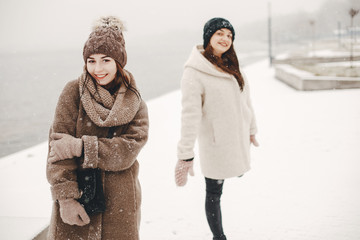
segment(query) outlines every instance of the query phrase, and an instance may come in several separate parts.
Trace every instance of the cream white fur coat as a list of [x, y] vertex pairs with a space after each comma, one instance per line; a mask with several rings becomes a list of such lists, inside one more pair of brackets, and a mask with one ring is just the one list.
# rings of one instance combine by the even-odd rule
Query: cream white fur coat
[[254, 113], [249, 94], [249, 83], [245, 80], [245, 90], [241, 92], [236, 79], [231, 75], [219, 70], [202, 55], [202, 46], [195, 46], [185, 66], [181, 82], [182, 102], [181, 131], [181, 138], [178, 144], [178, 159], [189, 159], [194, 157], [194, 146], [197, 138], [199, 145], [200, 163], [202, 172], [205, 177], [216, 179], [223, 179], [242, 175], [250, 169], [250, 135], [256, 134], [257, 128]]

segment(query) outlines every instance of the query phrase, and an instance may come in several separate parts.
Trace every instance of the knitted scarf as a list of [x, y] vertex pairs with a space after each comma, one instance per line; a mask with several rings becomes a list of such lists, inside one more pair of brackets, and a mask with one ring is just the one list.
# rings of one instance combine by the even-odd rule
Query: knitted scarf
[[[109, 91], [95, 83], [86, 71], [79, 77], [79, 87], [82, 104], [87, 114], [96, 125], [100, 127], [109, 127], [123, 125], [130, 122], [133, 119], [139, 108], [141, 100], [135, 93], [126, 88], [125, 84], [121, 84], [119, 90], [112, 96]], [[132, 85], [136, 88], [135, 82], [130, 73], [128, 74]]]

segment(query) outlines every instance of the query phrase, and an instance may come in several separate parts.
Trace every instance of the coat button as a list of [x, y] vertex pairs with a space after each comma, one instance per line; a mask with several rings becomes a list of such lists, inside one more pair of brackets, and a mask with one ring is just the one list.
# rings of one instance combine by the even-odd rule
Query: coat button
[[89, 176], [85, 176], [84, 180], [85, 178], [85, 181], [89, 181], [90, 179], [90, 177]]
[[85, 198], [84, 201], [85, 203], [89, 203], [90, 199], [89, 198]]

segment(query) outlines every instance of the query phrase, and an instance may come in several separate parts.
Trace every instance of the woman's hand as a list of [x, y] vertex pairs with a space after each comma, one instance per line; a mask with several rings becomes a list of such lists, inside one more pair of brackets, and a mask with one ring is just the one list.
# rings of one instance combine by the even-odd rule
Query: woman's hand
[[258, 147], [259, 145], [259, 144], [256, 139], [255, 135], [250, 135], [250, 141], [254, 146]]
[[63, 222], [67, 224], [72, 225], [84, 226], [90, 223], [90, 219], [84, 208], [79, 202], [74, 199], [66, 199], [64, 200], [59, 200], [60, 210], [60, 215]]
[[193, 160], [187, 161], [182, 160], [178, 160], [175, 170], [175, 181], [177, 186], [184, 186], [186, 183], [188, 174], [192, 176], [194, 176], [193, 165]]
[[83, 149], [83, 144], [82, 139], [73, 137], [73, 136], [67, 134], [61, 133], [52, 133], [50, 136], [51, 139], [53, 139], [50, 143], [50, 152], [48, 160], [49, 163], [54, 163], [61, 160], [69, 159], [75, 157], [80, 157], [82, 153]]

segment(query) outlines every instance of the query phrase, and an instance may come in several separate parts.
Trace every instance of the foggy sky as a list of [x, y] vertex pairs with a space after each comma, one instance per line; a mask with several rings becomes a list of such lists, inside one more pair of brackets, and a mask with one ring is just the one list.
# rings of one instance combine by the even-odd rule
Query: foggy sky
[[[81, 47], [89, 34], [92, 22], [100, 16], [112, 14], [117, 16], [126, 22], [128, 39], [143, 39], [147, 36], [174, 32], [178, 31], [202, 29], [205, 22], [210, 18], [219, 16], [229, 19], [235, 27], [242, 24], [266, 18], [268, 13], [268, 0], [256, 0], [252, 1], [238, 0], [221, 1], [217, 0], [183, 0], [179, 1], [163, 0], [136, 0], [132, 1], [114, 0], [104, 0], [100, 1], [90, 0], [34, 0], [30, 1], [24, 0], [0, 0], [0, 27], [1, 33], [0, 51], [7, 50], [17, 50], [43, 48], [50, 48]], [[327, 0], [271, 0], [272, 15], [295, 13], [301, 11], [311, 12], [316, 10]]]

